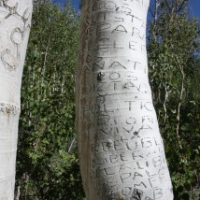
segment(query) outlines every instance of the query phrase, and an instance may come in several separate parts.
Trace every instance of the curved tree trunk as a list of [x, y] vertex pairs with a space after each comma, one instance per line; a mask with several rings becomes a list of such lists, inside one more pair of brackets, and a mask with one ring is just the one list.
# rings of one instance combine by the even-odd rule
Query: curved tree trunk
[[78, 142], [80, 160], [83, 183], [86, 194], [87, 200], [173, 200], [172, 187], [165, 156], [162, 138], [160, 136], [156, 114], [152, 104], [151, 90], [149, 85], [148, 76], [146, 46], [146, 20], [149, 0], [88, 0], [85, 3], [83, 13], [79, 65], [77, 70], [76, 103]]
[[20, 95], [21, 81], [26, 50], [30, 28], [31, 15], [32, 11], [32, 0], [0, 0], [0, 200], [14, 200], [15, 169], [16, 157], [17, 146], [18, 130], [18, 123], [20, 111]]

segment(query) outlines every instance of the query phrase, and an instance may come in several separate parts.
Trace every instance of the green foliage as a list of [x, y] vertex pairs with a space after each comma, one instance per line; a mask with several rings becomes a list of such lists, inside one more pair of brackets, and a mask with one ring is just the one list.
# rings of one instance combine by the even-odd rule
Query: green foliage
[[185, 7], [181, 7], [183, 1], [178, 2], [179, 5], [171, 4], [169, 0], [165, 0], [164, 3], [158, 6], [157, 14], [150, 24], [149, 28], [148, 49], [149, 55], [150, 81], [152, 86], [154, 103], [157, 112], [160, 128], [165, 141], [165, 146], [173, 183], [175, 196], [175, 200], [200, 199], [192, 193], [192, 188], [199, 187], [200, 183], [200, 159], [199, 154], [200, 142], [200, 138], [199, 134], [200, 130], [200, 91], [198, 90], [200, 70], [199, 72], [200, 63], [199, 50], [200, 45], [198, 40], [199, 36], [199, 25], [195, 19], [188, 17]]
[[[46, 1], [36, 1], [33, 16], [33, 20], [22, 85], [22, 108], [19, 126], [19, 140], [17, 166], [16, 195], [20, 195], [20, 200], [83, 200], [84, 196], [77, 157], [74, 124], [75, 119], [74, 82], [74, 70], [76, 63], [78, 40], [79, 19], [69, 3], [61, 10], [56, 6]], [[174, 186], [175, 200], [199, 200], [195, 193], [200, 184], [200, 92], [199, 88], [200, 82], [199, 33], [199, 25], [195, 19], [188, 17], [185, 9], [187, 4], [182, 5], [183, 0], [164, 0], [158, 7], [158, 11], [149, 26], [148, 43], [150, 79], [154, 101], [162, 134], [165, 142], [166, 152]]]
[[20, 190], [21, 199], [62, 200], [80, 200], [84, 197], [81, 181], [78, 162], [75, 148], [76, 144], [74, 123], [75, 121], [74, 84], [75, 86], [74, 70], [76, 63], [79, 20], [71, 5], [67, 4], [61, 11], [59, 7], [50, 3], [35, 3], [31, 32], [24, 71], [22, 87], [22, 95], [21, 116], [19, 124], [19, 140], [17, 164], [17, 179], [16, 190]]

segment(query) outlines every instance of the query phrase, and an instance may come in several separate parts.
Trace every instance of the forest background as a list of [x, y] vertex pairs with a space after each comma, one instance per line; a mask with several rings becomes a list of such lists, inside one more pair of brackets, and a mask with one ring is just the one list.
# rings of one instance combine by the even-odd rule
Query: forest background
[[[31, 32], [24, 71], [22, 89], [22, 108], [19, 126], [19, 138], [17, 162], [16, 191], [16, 200], [84, 200], [85, 196], [82, 188], [77, 151], [75, 124], [75, 101], [74, 97], [75, 87], [75, 70], [79, 40], [79, 25], [81, 8], [77, 10], [69, 1], [60, 7], [49, 1], [35, 0]], [[177, 0], [151, 0], [155, 2], [162, 2], [156, 5], [152, 4], [149, 12], [147, 42], [149, 65], [149, 78], [152, 89], [152, 93], [162, 135], [164, 139], [167, 157], [175, 193], [175, 200], [200, 200], [200, 184], [200, 87], [200, 44], [199, 37], [200, 32], [198, 19], [192, 16], [189, 6], [191, 1]]]

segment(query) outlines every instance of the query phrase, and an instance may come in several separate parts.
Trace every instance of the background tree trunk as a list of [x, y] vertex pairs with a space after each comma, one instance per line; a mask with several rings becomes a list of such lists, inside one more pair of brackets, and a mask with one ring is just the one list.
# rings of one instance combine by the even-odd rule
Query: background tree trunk
[[152, 98], [148, 78], [146, 46], [146, 20], [149, 4], [149, 0], [114, 0], [108, 1], [98, 0], [89, 0], [84, 3], [82, 24], [81, 41], [78, 73], [77, 78], [77, 114], [77, 120], [78, 142], [82, 177], [87, 200], [173, 200], [172, 187], [164, 152], [163, 142], [159, 132], [158, 124], [156, 114], [152, 104]]
[[1, 0], [0, 3], [0, 72], [0, 200], [14, 200], [15, 169], [17, 147], [18, 129], [18, 123], [20, 111], [20, 95], [21, 81], [26, 50], [30, 28], [32, 8], [32, 0]]

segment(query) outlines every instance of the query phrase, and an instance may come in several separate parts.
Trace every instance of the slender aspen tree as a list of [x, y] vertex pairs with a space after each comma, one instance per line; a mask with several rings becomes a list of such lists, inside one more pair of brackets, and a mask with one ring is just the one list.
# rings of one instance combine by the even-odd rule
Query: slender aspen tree
[[20, 111], [20, 95], [21, 81], [26, 50], [29, 34], [31, 21], [32, 7], [32, 0], [0, 0], [0, 200], [14, 200], [15, 171], [16, 155], [17, 148], [18, 128], [18, 123]]
[[148, 76], [146, 45], [146, 21], [149, 4], [149, 0], [86, 0], [84, 4], [82, 20], [81, 44], [80, 46], [79, 63], [77, 71], [76, 102], [77, 108], [76, 112], [77, 118], [78, 144], [82, 177], [87, 200], [173, 200], [172, 186], [164, 152], [163, 141], [160, 135], [156, 114], [152, 102], [151, 90], [149, 85]]

